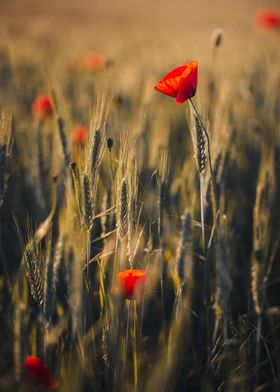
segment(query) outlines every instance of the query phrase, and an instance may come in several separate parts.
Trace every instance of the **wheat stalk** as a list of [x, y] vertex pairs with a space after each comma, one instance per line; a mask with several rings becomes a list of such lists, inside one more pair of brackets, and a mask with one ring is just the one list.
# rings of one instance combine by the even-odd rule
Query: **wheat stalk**
[[79, 172], [76, 163], [72, 161], [70, 164], [70, 166], [72, 177], [74, 188], [76, 203], [78, 211], [80, 222], [81, 223], [82, 223], [82, 219], [81, 202], [80, 188], [79, 184], [80, 184]]
[[129, 207], [129, 202], [128, 163], [129, 148], [130, 144], [128, 132], [125, 131], [120, 134], [120, 145], [119, 160], [117, 180], [117, 192], [116, 215], [117, 236], [116, 241], [116, 252], [118, 249], [119, 244], [120, 246], [120, 258], [123, 264], [127, 263], [126, 262], [126, 257], [127, 249], [131, 245], [127, 245], [124, 241], [128, 234]]
[[100, 165], [104, 150], [104, 132], [103, 132], [98, 129], [97, 128], [94, 132], [92, 145], [92, 149], [90, 154], [91, 168], [92, 179], [93, 187], [94, 187], [96, 179], [97, 179], [98, 170]]
[[66, 255], [66, 276], [67, 284], [69, 299], [69, 304], [71, 312], [72, 328], [72, 332], [73, 336], [81, 331], [82, 321], [81, 316], [82, 318], [82, 272], [80, 263], [76, 256], [75, 251], [72, 245], [69, 245]]
[[276, 189], [275, 177], [273, 160], [274, 158], [274, 154], [270, 154], [269, 158], [261, 162], [259, 176], [256, 193], [256, 197], [254, 209], [253, 242], [253, 258], [251, 268], [252, 295], [255, 311], [258, 314], [262, 313], [265, 300], [264, 295], [264, 287], [269, 265], [269, 255], [271, 250], [269, 247], [272, 230], [271, 225], [272, 211], [271, 209], [274, 204], [275, 193]]
[[192, 225], [191, 214], [189, 210], [190, 209], [186, 209], [184, 214], [181, 218], [182, 223], [181, 224], [181, 234], [177, 249], [176, 260], [176, 267], [177, 275], [180, 281], [181, 287], [182, 288], [186, 281], [186, 272], [188, 268], [192, 262]]
[[[273, 230], [272, 223], [273, 206], [274, 206], [276, 187], [274, 163], [274, 151], [269, 153], [268, 157], [264, 156], [263, 160], [260, 165], [258, 182], [257, 184], [256, 197], [253, 216], [254, 217], [253, 228], [253, 255], [251, 265], [251, 290], [254, 308], [258, 320], [257, 324], [256, 351], [256, 365], [259, 372], [261, 360], [261, 347], [262, 321], [266, 298], [266, 284], [268, 276], [269, 266], [269, 256], [271, 252], [270, 246], [271, 242], [271, 234]], [[258, 371], [255, 379], [258, 384]]]
[[[111, 212], [107, 212], [103, 214], [102, 213], [101, 219], [102, 231], [103, 235], [107, 234], [108, 233], [112, 230], [113, 230], [113, 223], [114, 217], [112, 213]], [[102, 211], [107, 211], [111, 209], [112, 205], [112, 191], [110, 187], [109, 188], [106, 192], [105, 191], [102, 200]]]
[[6, 160], [9, 153], [11, 141], [11, 137], [12, 119], [10, 114], [2, 111], [0, 119], [0, 207], [2, 206], [5, 192], [6, 188]]
[[106, 124], [110, 106], [110, 100], [107, 101], [106, 96], [100, 96], [97, 100], [93, 115], [92, 116], [90, 127], [90, 134], [89, 141], [86, 146], [86, 150], [85, 154], [86, 160], [86, 172], [90, 175], [92, 186], [93, 201], [93, 205], [95, 205], [95, 199], [98, 181], [98, 176], [100, 167], [102, 160], [106, 147]]
[[68, 167], [71, 161], [70, 157], [70, 153], [68, 140], [65, 129], [65, 125], [64, 121], [62, 117], [58, 117], [57, 119], [57, 123], [59, 134], [60, 140], [64, 158], [66, 168], [67, 167]]
[[26, 331], [25, 330], [25, 321], [26, 305], [22, 302], [20, 298], [16, 298], [14, 305], [15, 309], [14, 311], [13, 330], [14, 334], [13, 339], [14, 339], [13, 346], [14, 368], [14, 373], [16, 381], [20, 382], [22, 374], [22, 364], [24, 360], [25, 350]]
[[202, 236], [203, 250], [205, 254], [206, 241], [205, 243], [205, 235], [204, 212], [204, 182], [203, 177], [206, 169], [206, 165], [207, 159], [206, 154], [205, 133], [203, 128], [202, 123], [198, 114], [196, 111], [192, 110], [192, 119], [193, 121], [191, 129], [191, 134], [194, 153], [197, 169], [199, 173], [200, 183], [200, 199], [201, 221]]
[[51, 247], [52, 243], [51, 239], [51, 235], [48, 236], [46, 258], [45, 266], [44, 279], [44, 293], [43, 308], [43, 312], [44, 318], [47, 323], [51, 321], [52, 313], [53, 313], [54, 301], [53, 279], [54, 273], [53, 266], [54, 268], [54, 262], [53, 258], [51, 254]]
[[53, 292], [55, 293], [57, 289], [59, 281], [59, 273], [61, 265], [62, 256], [63, 252], [64, 240], [63, 236], [60, 234], [59, 234], [55, 249], [54, 255], [53, 266], [53, 282], [52, 280]]
[[128, 178], [124, 177], [121, 182], [118, 201], [117, 216], [117, 229], [118, 237], [120, 241], [127, 235], [128, 227], [128, 184], [127, 179]]
[[163, 246], [163, 213], [165, 206], [165, 200], [166, 192], [169, 170], [169, 154], [167, 148], [164, 147], [160, 149], [159, 158], [159, 166], [157, 178], [158, 184], [158, 234], [160, 250], [160, 276], [161, 298], [161, 303], [163, 315], [164, 333], [166, 333], [165, 326], [165, 312], [164, 295], [165, 273], [164, 251]]
[[230, 272], [230, 256], [229, 251], [227, 230], [226, 223], [226, 217], [227, 216], [223, 215], [220, 220], [221, 220], [220, 224], [217, 229], [216, 240], [216, 288], [215, 301], [213, 307], [216, 318], [216, 329], [213, 335], [213, 343], [216, 339], [217, 330], [219, 323], [222, 318], [224, 319], [224, 335], [223, 333], [224, 343], [227, 339], [227, 324], [228, 304], [232, 283]]
[[6, 184], [5, 180], [6, 168], [6, 146], [0, 143], [0, 206], [2, 206], [4, 197]]
[[89, 176], [86, 174], [84, 174], [82, 179], [83, 193], [83, 223], [86, 227], [89, 232], [90, 230], [92, 225], [93, 215], [94, 214], [93, 209], [94, 209], [93, 204], [93, 199], [91, 183]]
[[160, 242], [161, 242], [163, 231], [163, 211], [165, 207], [165, 200], [167, 184], [168, 177], [169, 171], [169, 154], [167, 148], [163, 147], [160, 151], [159, 158], [159, 166], [157, 179], [158, 181], [158, 235]]
[[[205, 136], [207, 141], [207, 149], [209, 165], [210, 173], [211, 188], [212, 198], [212, 202], [213, 216], [214, 222], [215, 222], [217, 215], [217, 196], [216, 185], [214, 176], [214, 172], [212, 166], [211, 151], [210, 144], [210, 140], [208, 132], [203, 124], [201, 117], [199, 114], [197, 109], [192, 100], [192, 99], [189, 100], [190, 103], [190, 107], [192, 112], [196, 117]], [[201, 153], [204, 152], [200, 150]], [[195, 148], [194, 146], [194, 150], [195, 152]]]
[[[128, 213], [128, 228], [127, 232], [128, 236], [127, 246], [129, 258], [130, 267], [133, 268], [133, 257], [131, 249], [132, 243], [137, 226], [138, 214], [138, 187], [137, 166], [135, 156], [130, 157], [131, 166], [129, 169], [129, 190]], [[134, 150], [133, 153], [134, 155]]]
[[205, 173], [207, 160], [206, 153], [205, 133], [201, 124], [201, 121], [199, 117], [195, 111], [194, 110], [192, 114], [193, 116], [193, 124], [191, 128], [191, 134], [194, 152], [194, 155], [196, 163], [197, 169], [200, 175], [202, 175]]

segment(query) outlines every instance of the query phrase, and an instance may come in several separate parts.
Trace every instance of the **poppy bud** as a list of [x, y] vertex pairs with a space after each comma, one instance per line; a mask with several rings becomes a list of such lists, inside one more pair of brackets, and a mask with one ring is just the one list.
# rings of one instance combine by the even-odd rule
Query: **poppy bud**
[[75, 170], [77, 166], [76, 162], [72, 161], [71, 163], [70, 161], [70, 166], [72, 170]]
[[107, 141], [107, 147], [110, 151], [112, 149], [113, 145], [113, 139], [112, 138], [108, 138]]

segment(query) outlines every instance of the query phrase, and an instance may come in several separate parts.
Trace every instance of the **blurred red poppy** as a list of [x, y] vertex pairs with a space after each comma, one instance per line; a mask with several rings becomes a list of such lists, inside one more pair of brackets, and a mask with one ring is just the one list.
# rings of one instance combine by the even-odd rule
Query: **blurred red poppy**
[[34, 101], [32, 105], [32, 111], [33, 115], [41, 120], [44, 120], [52, 115], [53, 111], [53, 106], [51, 98], [49, 96], [45, 96], [41, 95], [43, 96], [38, 96]]
[[122, 271], [117, 274], [117, 286], [112, 288], [112, 293], [117, 294], [123, 295], [127, 299], [131, 299], [129, 300], [135, 299], [143, 293], [147, 278], [145, 271], [136, 269], [131, 270], [127, 269], [127, 270]]
[[257, 25], [264, 28], [272, 30], [280, 30], [280, 13], [275, 12], [274, 10], [266, 9], [261, 9], [256, 12], [255, 19]]
[[27, 381], [30, 385], [40, 387], [51, 390], [59, 388], [59, 383], [53, 379], [47, 366], [43, 362], [40, 358], [31, 355], [26, 358], [24, 364], [25, 373]]
[[183, 104], [187, 100], [194, 96], [196, 92], [197, 87], [198, 73], [198, 65], [197, 61], [193, 61], [181, 66], [177, 67], [166, 75], [154, 88], [158, 91], [171, 97], [176, 98], [176, 102], [179, 104]]
[[85, 144], [88, 132], [88, 128], [84, 126], [80, 125], [79, 125], [75, 128], [73, 138], [74, 145], [75, 144], [78, 146], [84, 146], [84, 144]]
[[93, 72], [101, 70], [113, 64], [113, 61], [105, 57], [103, 54], [95, 52], [91, 52], [79, 58], [72, 62], [70, 66], [70, 71], [77, 72]]

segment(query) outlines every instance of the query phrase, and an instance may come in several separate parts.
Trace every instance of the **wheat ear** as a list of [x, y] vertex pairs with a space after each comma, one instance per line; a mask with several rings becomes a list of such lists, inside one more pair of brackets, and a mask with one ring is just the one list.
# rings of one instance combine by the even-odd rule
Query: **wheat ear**
[[30, 288], [31, 295], [37, 304], [40, 309], [43, 303], [43, 284], [42, 275], [37, 256], [34, 248], [32, 244], [28, 244], [24, 252], [25, 268]]
[[206, 168], [207, 159], [206, 155], [205, 134], [201, 121], [196, 111], [192, 110], [192, 115], [193, 123], [191, 129], [191, 134], [195, 159], [198, 172], [199, 172], [200, 186], [200, 200], [201, 222], [202, 237], [203, 249], [203, 253], [205, 254], [206, 245], [205, 238], [205, 234], [204, 211], [204, 176]]
[[65, 125], [64, 121], [62, 117], [58, 117], [57, 119], [57, 123], [59, 134], [61, 145], [65, 162], [66, 167], [68, 167], [70, 163], [71, 159], [70, 158], [70, 153], [68, 140], [65, 129]]
[[211, 151], [210, 144], [210, 140], [209, 135], [204, 125], [196, 107], [193, 102], [191, 98], [189, 101], [192, 108], [197, 117], [198, 120], [206, 138], [207, 142], [207, 149], [209, 165], [211, 181], [211, 190], [212, 196], [211, 201], [212, 199], [213, 218], [215, 222], [215, 220], [217, 216], [217, 194], [215, 181], [213, 168], [212, 167]]

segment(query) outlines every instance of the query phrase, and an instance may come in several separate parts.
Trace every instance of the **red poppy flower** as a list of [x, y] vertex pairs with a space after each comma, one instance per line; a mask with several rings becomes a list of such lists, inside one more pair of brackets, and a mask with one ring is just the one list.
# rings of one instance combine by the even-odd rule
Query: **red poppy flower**
[[117, 293], [123, 295], [127, 299], [136, 299], [139, 295], [143, 294], [144, 288], [146, 283], [147, 277], [146, 273], [142, 270], [136, 270], [138, 269], [130, 270], [129, 269], [118, 273], [117, 276], [117, 286], [112, 289], [112, 293]]
[[26, 358], [24, 363], [24, 367], [27, 381], [30, 385], [40, 387], [51, 390], [59, 388], [59, 383], [53, 379], [48, 368], [42, 361], [40, 358], [31, 355]]
[[255, 19], [257, 25], [271, 30], [279, 30], [280, 28], [280, 14], [272, 10], [267, 9], [264, 9], [257, 11]]
[[84, 56], [77, 59], [70, 65], [70, 71], [77, 72], [93, 72], [101, 70], [107, 67], [108, 66], [113, 64], [112, 60], [110, 60], [103, 55], [103, 54], [95, 52], [91, 52], [93, 53], [89, 53]]
[[193, 61], [181, 66], [177, 67], [166, 75], [154, 88], [158, 91], [171, 97], [176, 98], [176, 102], [179, 104], [183, 104], [187, 100], [194, 96], [196, 92], [197, 87], [198, 71], [198, 65], [197, 61]]
[[53, 111], [53, 106], [51, 98], [48, 96], [38, 96], [34, 101], [32, 105], [32, 112], [34, 116], [42, 120], [44, 120], [52, 115]]
[[73, 142], [78, 146], [84, 146], [88, 132], [88, 129], [85, 127], [81, 125], [80, 125], [76, 127], [74, 131]]

